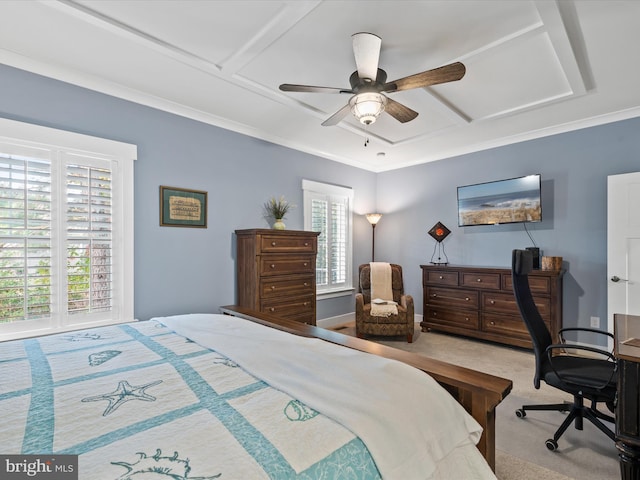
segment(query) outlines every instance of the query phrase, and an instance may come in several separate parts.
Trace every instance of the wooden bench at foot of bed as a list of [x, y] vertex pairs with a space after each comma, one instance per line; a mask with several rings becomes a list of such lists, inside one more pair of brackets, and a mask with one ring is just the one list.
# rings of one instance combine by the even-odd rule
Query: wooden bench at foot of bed
[[483, 433], [477, 447], [495, 472], [495, 408], [512, 390], [512, 381], [416, 354], [397, 349], [318, 327], [309, 325], [241, 307], [231, 305], [220, 307], [221, 313], [232, 315], [295, 334], [318, 338], [336, 344], [380, 356], [404, 362], [429, 374], [451, 394], [483, 427]]

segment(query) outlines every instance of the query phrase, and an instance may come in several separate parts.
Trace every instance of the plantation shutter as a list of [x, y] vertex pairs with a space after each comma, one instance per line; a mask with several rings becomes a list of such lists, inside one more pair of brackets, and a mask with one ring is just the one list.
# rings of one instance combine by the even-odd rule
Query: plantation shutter
[[52, 259], [51, 184], [51, 166], [48, 160], [3, 153], [0, 157], [0, 318], [3, 323], [48, 317], [51, 312], [52, 290], [51, 263]]
[[66, 256], [64, 273], [55, 275], [56, 254], [52, 249], [52, 237], [58, 236], [58, 223], [52, 220], [52, 166], [49, 160], [4, 154], [0, 154], [0, 317], [3, 323], [38, 319], [56, 314], [55, 294], [66, 283], [66, 292], [59, 300], [61, 314], [85, 314], [109, 311], [112, 307], [113, 290], [112, 273], [112, 175], [110, 169], [95, 167], [90, 160], [85, 164], [75, 163], [66, 165], [64, 182], [67, 193], [59, 192], [66, 206], [59, 224], [66, 233]]
[[347, 227], [346, 210], [346, 204], [341, 198], [340, 201], [332, 201], [331, 206], [331, 228], [332, 232], [331, 239], [331, 268], [332, 284], [338, 284], [346, 282], [346, 254], [347, 242], [346, 231]]
[[67, 302], [68, 314], [84, 314], [108, 311], [112, 308], [113, 291], [112, 274], [113, 265], [112, 260], [112, 178], [111, 169], [73, 163], [66, 166], [66, 231], [67, 253], [66, 265], [68, 301]]
[[316, 287], [328, 285], [329, 259], [330, 258], [327, 249], [327, 228], [328, 206], [328, 202], [324, 200], [316, 198], [312, 200], [312, 217], [311, 221], [312, 225], [311, 230], [315, 232], [320, 232], [317, 241], [316, 272]]

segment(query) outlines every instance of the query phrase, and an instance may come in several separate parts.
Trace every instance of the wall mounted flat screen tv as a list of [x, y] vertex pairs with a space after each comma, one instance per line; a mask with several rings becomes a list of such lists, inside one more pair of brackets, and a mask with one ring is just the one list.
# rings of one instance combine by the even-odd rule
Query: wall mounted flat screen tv
[[542, 221], [541, 200], [541, 176], [537, 174], [515, 178], [458, 187], [457, 191], [458, 209], [458, 226], [491, 225], [513, 223], [538, 222]]

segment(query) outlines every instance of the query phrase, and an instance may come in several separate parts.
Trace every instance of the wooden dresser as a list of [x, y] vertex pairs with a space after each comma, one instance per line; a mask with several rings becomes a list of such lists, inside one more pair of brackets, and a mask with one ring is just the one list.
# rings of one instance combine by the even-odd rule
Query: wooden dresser
[[[423, 272], [423, 313], [422, 330], [438, 330], [531, 349], [532, 345], [528, 331], [520, 316], [513, 293], [510, 269], [463, 266], [421, 265]], [[562, 271], [552, 271], [534, 270], [529, 277], [529, 281], [536, 305], [546, 322], [553, 339], [557, 339], [559, 330], [562, 326]]]
[[318, 232], [266, 229], [252, 229], [248, 230], [236, 230], [237, 244], [237, 301], [239, 306], [312, 325], [316, 325], [316, 261]]

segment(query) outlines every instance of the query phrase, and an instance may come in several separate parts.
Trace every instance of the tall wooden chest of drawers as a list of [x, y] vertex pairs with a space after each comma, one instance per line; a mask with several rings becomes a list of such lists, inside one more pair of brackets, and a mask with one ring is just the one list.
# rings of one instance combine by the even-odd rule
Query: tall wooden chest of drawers
[[248, 230], [236, 230], [237, 248], [237, 305], [313, 325], [316, 325], [316, 261], [318, 232], [266, 229], [252, 229]]
[[[526, 348], [533, 348], [526, 326], [520, 316], [513, 292], [510, 269], [460, 266], [428, 265], [421, 265], [423, 272], [423, 313], [422, 330], [438, 330]], [[558, 338], [558, 332], [562, 325], [562, 271], [552, 271], [534, 270], [529, 276], [529, 281], [536, 305], [545, 321], [554, 340]]]

